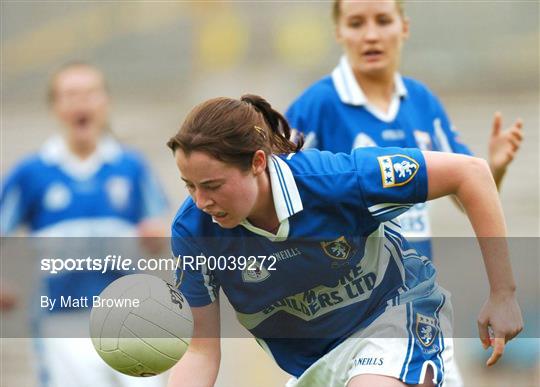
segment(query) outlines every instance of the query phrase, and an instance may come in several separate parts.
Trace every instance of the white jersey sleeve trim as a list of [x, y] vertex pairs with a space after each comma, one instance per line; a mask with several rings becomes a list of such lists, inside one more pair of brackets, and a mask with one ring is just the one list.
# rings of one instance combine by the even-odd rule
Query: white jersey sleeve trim
[[306, 149], [312, 148], [316, 148], [318, 144], [317, 136], [316, 136], [315, 132], [309, 132], [304, 138], [304, 143], [303, 148]]
[[378, 218], [384, 216], [386, 217], [389, 214], [395, 212], [399, 212], [399, 214], [407, 210], [413, 206], [412, 204], [396, 203], [382, 203], [369, 207], [368, 210], [374, 218]]
[[452, 153], [454, 151], [453, 150], [449, 143], [448, 138], [442, 127], [441, 120], [437, 117], [433, 122], [433, 123], [435, 134], [439, 148], [440, 151]]
[[202, 266], [201, 271], [202, 276], [203, 276], [204, 285], [208, 291], [208, 295], [210, 299], [211, 303], [215, 301], [215, 296], [214, 289], [210, 284], [210, 276], [212, 275], [209, 271], [206, 265], [206, 261], [205, 261]]
[[21, 216], [19, 207], [21, 200], [21, 191], [18, 186], [5, 193], [4, 197], [2, 199], [2, 205], [0, 208], [1, 217], [0, 215], [0, 235], [5, 235], [13, 231], [18, 225], [20, 221]]

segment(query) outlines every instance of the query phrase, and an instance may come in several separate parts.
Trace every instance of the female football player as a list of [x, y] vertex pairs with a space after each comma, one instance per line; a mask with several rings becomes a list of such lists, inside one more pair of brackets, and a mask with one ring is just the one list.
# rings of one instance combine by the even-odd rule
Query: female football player
[[[433, 265], [409, 246], [394, 218], [415, 204], [447, 195], [456, 195], [468, 216], [480, 243], [491, 291], [479, 317], [479, 334], [483, 344], [494, 348], [488, 363], [493, 364], [501, 357], [505, 344], [522, 330], [521, 312], [515, 298], [515, 284], [508, 256], [505, 225], [495, 183], [486, 162], [470, 156], [397, 148], [365, 148], [338, 154], [315, 150], [299, 151], [302, 144], [290, 142], [290, 129], [286, 120], [261, 97], [247, 94], [240, 99], [215, 98], [196, 106], [188, 115], [177, 134], [169, 140], [181, 177], [191, 195], [181, 207], [172, 224], [172, 246], [175, 257], [199, 257], [197, 266], [180, 265], [177, 275], [179, 288], [193, 309], [194, 335], [188, 350], [171, 373], [170, 386], [209, 386], [215, 382], [220, 362], [220, 318], [218, 294], [222, 288], [242, 324], [282, 368], [293, 376], [288, 386], [383, 386], [460, 384], [454, 369], [450, 303], [448, 293], [437, 285]], [[223, 265], [216, 265], [216, 257], [221, 257]]]
[[[467, 154], [471, 154], [468, 148], [460, 141], [449, 120], [442, 105], [434, 94], [418, 81], [398, 74], [402, 47], [409, 34], [409, 21], [404, 14], [402, 0], [366, 1], [345, 1], [335, 0], [333, 4], [333, 16], [337, 41], [343, 48], [344, 54], [334, 71], [308, 88], [289, 108], [286, 114], [290, 126], [305, 134], [306, 146], [334, 152], [348, 152], [357, 147], [381, 146], [416, 147], [422, 150], [431, 150]], [[502, 116], [496, 112], [489, 144], [489, 166], [498, 188], [522, 141], [522, 123], [519, 119], [506, 131], [501, 130]], [[431, 259], [431, 230], [428, 209], [424, 202], [413, 207], [399, 218], [405, 235], [414, 242], [414, 247]]]
[[[140, 154], [124, 146], [112, 136], [109, 127], [110, 98], [103, 73], [95, 67], [85, 63], [69, 63], [60, 68], [51, 78], [48, 93], [49, 105], [62, 130], [45, 142], [41, 149], [16, 165], [3, 182], [0, 199], [1, 214], [0, 235], [9, 234], [22, 225], [27, 226], [31, 236], [60, 238], [71, 237], [85, 238], [98, 237], [164, 237], [166, 229], [162, 217], [167, 208], [165, 196], [154, 175]], [[159, 380], [144, 381], [115, 372], [102, 361], [95, 351], [89, 338], [60, 338], [65, 334], [64, 324], [80, 322], [79, 326], [87, 326], [89, 315], [89, 308], [62, 307], [58, 301], [52, 311], [35, 306], [31, 314], [36, 316], [36, 362], [40, 370], [39, 378], [41, 386], [83, 386], [124, 387], [141, 385], [150, 386], [162, 385]], [[56, 300], [69, 297], [88, 300], [97, 295], [110, 283], [124, 274], [117, 271], [102, 273], [94, 271], [71, 271], [46, 277], [41, 295]], [[86, 249], [83, 254], [92, 254], [92, 250]], [[57, 245], [62, 247], [62, 239], [58, 239]]]

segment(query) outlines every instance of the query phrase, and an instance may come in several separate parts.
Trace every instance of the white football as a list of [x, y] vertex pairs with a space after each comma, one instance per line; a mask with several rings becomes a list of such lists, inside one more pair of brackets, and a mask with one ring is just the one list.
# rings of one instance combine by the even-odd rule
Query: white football
[[159, 374], [171, 368], [183, 355], [187, 349], [193, 330], [193, 320], [190, 308], [184, 296], [172, 285], [155, 276], [144, 274], [135, 274], [122, 277], [110, 284], [99, 296], [93, 297], [90, 324], [90, 335], [96, 351], [107, 364], [118, 371], [131, 376], [151, 376]]

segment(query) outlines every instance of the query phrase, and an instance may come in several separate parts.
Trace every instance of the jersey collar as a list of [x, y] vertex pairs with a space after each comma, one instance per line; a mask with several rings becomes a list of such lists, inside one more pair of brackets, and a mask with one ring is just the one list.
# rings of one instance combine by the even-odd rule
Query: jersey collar
[[364, 93], [355, 78], [351, 67], [347, 58], [344, 54], [340, 60], [339, 64], [335, 68], [332, 73], [332, 79], [335, 88], [341, 101], [345, 104], [356, 106], [363, 106], [374, 115], [383, 121], [389, 122], [394, 120], [399, 109], [400, 99], [407, 96], [407, 91], [400, 73], [394, 75], [395, 86], [396, 88], [388, 113], [382, 112], [374, 106], [370, 105]]
[[274, 241], [287, 239], [289, 232], [289, 218], [293, 215], [303, 210], [303, 206], [299, 192], [291, 170], [287, 164], [283, 160], [273, 154], [269, 159], [268, 166], [272, 193], [276, 212], [280, 225], [278, 231], [275, 235], [267, 231], [254, 226], [246, 219], [240, 224], [252, 232]]
[[105, 136], [100, 140], [94, 153], [84, 160], [80, 159], [70, 151], [64, 138], [59, 135], [51, 138], [42, 146], [40, 154], [43, 161], [50, 165], [56, 165], [66, 173], [75, 179], [80, 180], [86, 179], [93, 175], [105, 164], [115, 161], [119, 156], [121, 152], [121, 146], [115, 139], [110, 136]]

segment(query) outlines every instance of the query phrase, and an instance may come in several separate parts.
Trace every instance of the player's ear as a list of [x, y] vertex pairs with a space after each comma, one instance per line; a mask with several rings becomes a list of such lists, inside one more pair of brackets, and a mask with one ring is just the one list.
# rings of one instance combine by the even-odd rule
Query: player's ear
[[408, 17], [404, 16], [402, 18], [402, 25], [403, 23], [402, 29], [403, 37], [404, 39], [408, 39], [410, 35], [410, 20]]
[[340, 30], [339, 23], [336, 22], [334, 25], [334, 33], [335, 39], [338, 44], [341, 44], [343, 39], [342, 40], [342, 35]]
[[260, 150], [257, 150], [253, 156], [252, 161], [252, 165], [251, 169], [254, 175], [258, 176], [259, 175], [265, 172], [267, 164], [267, 160], [266, 155], [264, 151], [259, 149]]

